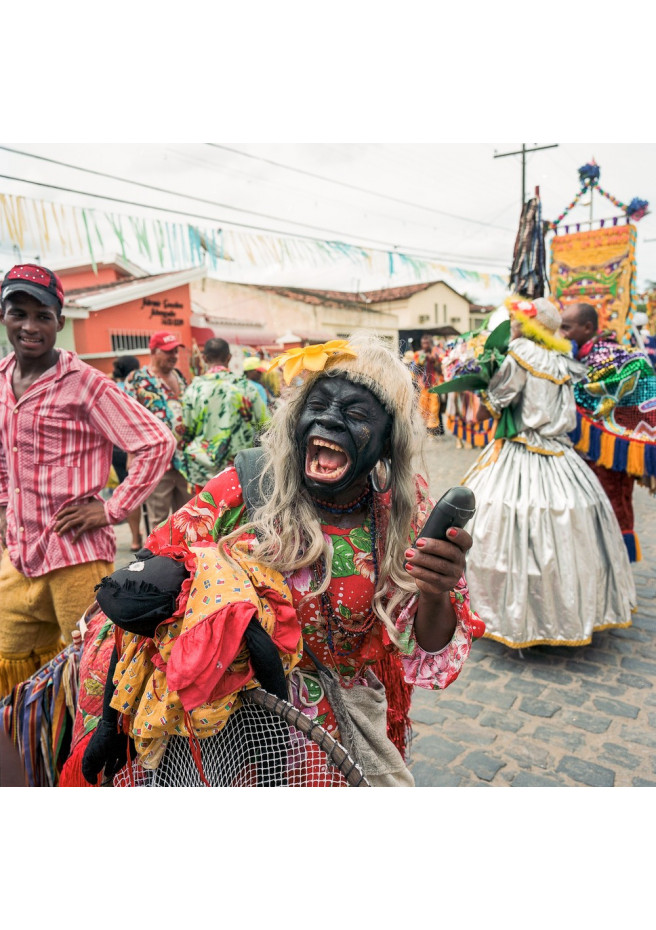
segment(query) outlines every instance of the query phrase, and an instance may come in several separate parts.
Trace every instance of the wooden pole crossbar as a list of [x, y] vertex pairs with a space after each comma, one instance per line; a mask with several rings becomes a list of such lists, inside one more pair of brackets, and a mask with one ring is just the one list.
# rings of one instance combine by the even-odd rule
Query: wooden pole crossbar
[[522, 147], [519, 151], [503, 153], [496, 153], [492, 156], [495, 158], [507, 157], [515, 155], [522, 155], [522, 208], [526, 199], [526, 154], [551, 148], [558, 147], [558, 144], [552, 144], [541, 146], [534, 145], [534, 147], [527, 149], [526, 144], [522, 142]]

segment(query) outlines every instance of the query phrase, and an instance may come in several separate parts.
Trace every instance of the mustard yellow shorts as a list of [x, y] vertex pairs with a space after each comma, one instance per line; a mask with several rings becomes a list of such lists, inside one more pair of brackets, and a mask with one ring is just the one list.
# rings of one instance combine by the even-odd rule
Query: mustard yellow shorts
[[95, 598], [94, 588], [104, 576], [111, 574], [114, 569], [113, 562], [95, 561], [57, 569], [36, 578], [26, 577], [12, 565], [7, 550], [3, 551], [0, 566], [0, 696], [8, 693], [15, 684], [31, 675], [71, 641], [71, 631]]

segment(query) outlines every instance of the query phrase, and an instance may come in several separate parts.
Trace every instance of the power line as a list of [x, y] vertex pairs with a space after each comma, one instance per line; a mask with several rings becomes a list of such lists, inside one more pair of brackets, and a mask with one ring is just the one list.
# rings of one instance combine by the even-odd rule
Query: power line
[[534, 145], [533, 149], [527, 149], [525, 143], [522, 143], [522, 147], [520, 151], [496, 154], [493, 155], [493, 158], [498, 158], [516, 155], [522, 155], [522, 210], [526, 200], [525, 191], [526, 185], [525, 181], [526, 171], [526, 154], [552, 148], [558, 147], [558, 144], [552, 144], [541, 146]]
[[498, 229], [508, 232], [514, 232], [510, 228], [495, 226], [494, 224], [457, 215], [391, 196], [386, 194], [334, 179], [305, 170], [284, 164], [264, 157], [251, 154], [228, 146], [211, 143], [205, 143], [210, 147], [224, 150], [283, 169], [304, 175], [309, 177], [381, 198], [403, 205], [408, 206], [434, 214], [465, 222]]
[[[230, 205], [152, 185], [144, 182], [140, 182], [117, 176], [97, 170], [71, 164], [44, 156], [22, 151], [6, 146], [0, 145], [0, 149], [20, 155], [100, 177], [140, 187], [157, 192], [175, 196], [224, 209], [228, 209], [237, 212], [276, 221], [281, 221], [291, 225], [314, 230], [327, 232], [337, 235], [344, 235], [324, 227], [309, 224]], [[152, 209], [160, 209], [153, 206]]]
[[349, 234], [333, 230], [323, 226], [319, 226], [243, 208], [176, 191], [150, 184], [118, 176], [95, 169], [69, 163], [56, 159], [21, 150], [8, 146], [0, 145], [0, 149], [11, 153], [30, 158], [73, 170], [150, 190], [155, 192], [182, 198], [222, 209], [227, 209], [235, 212], [278, 222], [283, 222], [289, 225], [338, 236], [349, 236]]
[[[230, 220], [226, 221], [200, 214], [131, 201], [124, 199], [32, 180], [1, 174], [0, 178], [79, 195], [165, 213], [204, 220], [215, 224], [232, 226], [253, 231], [293, 237], [309, 241], [319, 242], [326, 241], [318, 237], [255, 226]], [[446, 253], [440, 256], [429, 253], [425, 249], [397, 244], [390, 247], [390, 243], [381, 240], [369, 239], [368, 241], [384, 247], [383, 251], [387, 252], [401, 250], [409, 255], [444, 262], [459, 261], [472, 264], [489, 264], [497, 266], [506, 262], [501, 259], [492, 259], [485, 257], [449, 255]], [[357, 238], [345, 233], [325, 230], [335, 235]], [[358, 244], [354, 247], [367, 248]], [[287, 222], [282, 218], [278, 218], [283, 222]]]
[[[234, 161], [217, 163], [214, 153], [206, 153], [208, 157], [194, 156], [177, 148], [170, 147], [176, 158], [193, 164], [202, 166], [216, 172], [217, 168], [227, 176], [235, 176], [246, 179], [248, 185], [255, 184], [273, 189], [276, 194], [282, 191], [290, 191], [294, 196], [313, 201], [320, 199], [328, 202], [331, 208], [342, 205], [350, 211], [363, 212], [368, 220], [374, 222], [375, 217], [418, 229], [430, 229], [433, 235], [437, 232], [435, 217], [428, 217], [429, 222], [421, 221], [404, 216], [400, 217], [397, 210], [394, 214], [383, 213], [377, 204], [372, 206], [360, 206], [354, 202], [353, 194], [345, 190], [341, 197], [337, 197], [333, 191], [324, 193], [319, 191], [316, 184], [311, 190], [307, 184], [303, 185], [303, 178], [290, 180], [299, 182], [294, 184], [282, 180], [280, 172], [253, 173], [248, 162], [244, 164]], [[316, 203], [312, 209], [316, 215]], [[288, 197], [285, 202], [289, 202]]]

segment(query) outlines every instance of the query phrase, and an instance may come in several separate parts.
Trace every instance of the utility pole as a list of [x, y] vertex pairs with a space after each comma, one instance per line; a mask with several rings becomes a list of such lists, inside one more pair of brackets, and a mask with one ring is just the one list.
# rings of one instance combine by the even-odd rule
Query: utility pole
[[533, 148], [527, 149], [526, 144], [522, 143], [521, 151], [512, 152], [499, 154], [495, 153], [493, 157], [496, 158], [518, 155], [522, 155], [522, 208], [525, 202], [526, 198], [526, 154], [533, 152], [551, 148], [558, 147], [558, 144], [551, 144], [543, 146], [537, 146], [535, 143]]

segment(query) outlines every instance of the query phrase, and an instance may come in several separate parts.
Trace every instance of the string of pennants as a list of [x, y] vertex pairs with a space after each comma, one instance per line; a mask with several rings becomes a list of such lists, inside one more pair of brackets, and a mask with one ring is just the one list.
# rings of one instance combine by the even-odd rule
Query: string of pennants
[[[577, 204], [583, 195], [595, 190], [623, 212], [627, 221], [637, 222], [649, 212], [649, 203], [637, 197], [633, 198], [629, 204], [624, 203], [603, 189], [599, 184], [600, 168], [593, 159], [579, 168], [579, 175], [580, 189], [574, 198], [566, 207], [556, 220], [548, 224], [549, 229], [557, 232], [561, 222]], [[613, 225], [617, 226], [619, 218], [615, 217], [611, 219]], [[599, 220], [602, 229], [607, 220]], [[577, 224], [577, 232], [582, 224], [581, 223]]]
[[139, 217], [14, 195], [0, 194], [0, 248], [36, 254], [43, 263], [58, 248], [64, 257], [88, 253], [93, 269], [97, 269], [97, 256], [110, 250], [119, 251], [126, 261], [136, 248], [138, 255], [166, 270], [182, 269], [207, 262], [211, 270], [217, 270], [221, 261], [233, 261], [258, 266], [273, 263], [291, 266], [300, 263], [316, 266], [347, 259], [357, 264], [366, 263], [372, 270], [375, 263], [385, 260], [390, 275], [409, 268], [419, 279], [430, 273], [448, 274], [463, 281], [490, 286], [507, 287], [507, 277], [469, 270], [401, 252], [361, 247], [334, 240], [303, 239], [288, 235], [249, 232], [219, 227], [208, 229], [189, 224]]

